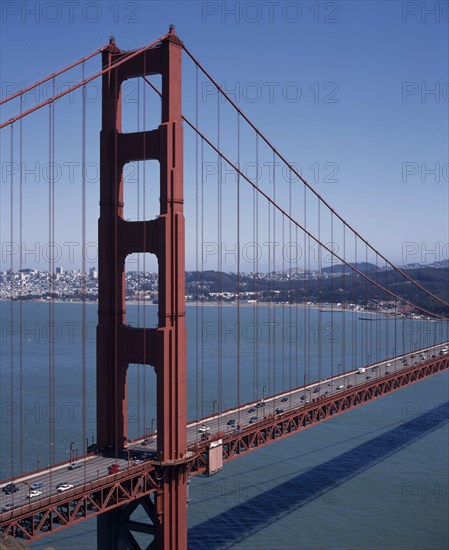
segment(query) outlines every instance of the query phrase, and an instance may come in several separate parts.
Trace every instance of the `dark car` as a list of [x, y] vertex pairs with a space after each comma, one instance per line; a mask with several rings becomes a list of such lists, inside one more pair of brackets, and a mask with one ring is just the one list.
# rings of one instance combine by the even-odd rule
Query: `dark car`
[[320, 391], [320, 387], [318, 385], [313, 391], [313, 393], [318, 393]]
[[252, 413], [256, 412], [256, 408], [253, 407], [251, 408], [246, 412], [251, 413]]
[[385, 371], [385, 375], [389, 375], [390, 373], [390, 371]]
[[288, 397], [285, 397], [281, 399], [281, 402], [287, 402], [288, 401]]
[[5, 494], [11, 494], [16, 492], [19, 491], [19, 487], [13, 483], [10, 483], [3, 487], [2, 490]]
[[265, 403], [264, 402], [261, 402], [257, 403], [256, 407], [259, 408], [264, 407], [265, 405]]
[[37, 481], [39, 482], [35, 482], [30, 485], [30, 488], [33, 490], [39, 489], [43, 487], [44, 483], [41, 481]]
[[227, 421], [227, 425], [229, 426], [234, 425], [236, 421], [233, 419], [231, 419]]
[[256, 420], [258, 420], [256, 416], [254, 416], [250, 418], [249, 423], [253, 423], [258, 421]]
[[347, 388], [351, 388], [354, 386], [352, 384], [348, 384], [347, 387]]
[[367, 375], [369, 376], [366, 376], [366, 380], [371, 379], [371, 376]]
[[8, 503], [2, 507], [2, 511], [5, 512], [10, 511], [19, 507], [19, 505], [17, 504]]
[[280, 414], [284, 412], [284, 409], [282, 408], [276, 408], [275, 411], [276, 414]]

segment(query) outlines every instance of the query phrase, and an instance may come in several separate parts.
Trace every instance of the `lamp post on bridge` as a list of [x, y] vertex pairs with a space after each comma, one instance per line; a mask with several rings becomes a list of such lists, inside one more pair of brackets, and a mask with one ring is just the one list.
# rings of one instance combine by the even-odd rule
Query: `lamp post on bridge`
[[74, 448], [74, 447], [76, 444], [76, 442], [72, 441], [70, 443], [70, 451], [69, 449], [70, 455], [70, 463], [73, 462]]
[[[218, 406], [219, 403], [218, 400], [214, 400], [213, 403], [213, 409], [212, 416], [215, 416], [215, 404], [216, 402]], [[218, 413], [219, 409], [217, 406], [217, 411]]]
[[394, 367], [396, 373], [397, 368], [396, 351], [396, 347], [393, 347], [392, 351], [392, 355], [394, 362]]
[[266, 385], [263, 386], [262, 397], [262, 401], [264, 401], [265, 397], [265, 390], [269, 387]]
[[152, 418], [151, 423], [151, 434], [155, 434], [154, 425], [157, 419], [156, 418]]
[[26, 485], [28, 488], [28, 499], [31, 506], [31, 486], [29, 482], [24, 480], [24, 481], [21, 482]]

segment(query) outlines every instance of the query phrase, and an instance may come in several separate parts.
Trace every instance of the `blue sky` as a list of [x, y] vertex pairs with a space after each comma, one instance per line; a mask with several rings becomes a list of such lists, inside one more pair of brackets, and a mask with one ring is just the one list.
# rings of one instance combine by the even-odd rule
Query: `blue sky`
[[[240, 107], [286, 157], [302, 167], [302, 174], [363, 236], [396, 263], [433, 261], [449, 258], [448, 197], [448, 131], [449, 113], [448, 16], [444, 3], [381, 2], [81, 2], [56, 4], [52, 2], [3, 2], [1, 10], [0, 61], [2, 96], [17, 83], [31, 83], [104, 45], [112, 34], [121, 49], [136, 49], [165, 33], [172, 22], [179, 36], [199, 60], [226, 89], [239, 91], [235, 97]], [[67, 163], [80, 159], [80, 96], [56, 109], [57, 142], [56, 155], [62, 167], [60, 184], [57, 188], [56, 237], [65, 253], [58, 262], [69, 268], [67, 242], [80, 242], [80, 184], [76, 172], [72, 183]], [[44, 167], [47, 158], [48, 110], [23, 124], [26, 132], [24, 158], [31, 167], [38, 163], [40, 177], [30, 176], [24, 199], [24, 240], [41, 243], [39, 261], [29, 254], [28, 263], [45, 263], [43, 250], [48, 240]], [[93, 164], [88, 186], [88, 241], [95, 242], [98, 211], [98, 185], [94, 168], [98, 157], [99, 103], [93, 100], [88, 105], [88, 160]], [[187, 268], [195, 268], [195, 206], [188, 201], [195, 193], [192, 135], [186, 129], [186, 215], [189, 232]], [[10, 241], [9, 178], [8, 170], [10, 133], [3, 130], [1, 136], [2, 171], [1, 242]], [[216, 99], [206, 82], [201, 82], [200, 117], [213, 135], [209, 116], [214, 112]], [[185, 60], [185, 113], [194, 118], [193, 74], [191, 63]], [[227, 222], [235, 224], [232, 199], [225, 198]], [[212, 210], [216, 198], [212, 190], [205, 197], [205, 207]], [[13, 211], [14, 241], [18, 236], [18, 210]], [[133, 102], [124, 108], [134, 122], [137, 116]], [[11, 262], [3, 247], [2, 270]], [[98, 62], [87, 65], [88, 73], [99, 69]], [[221, 124], [229, 131], [233, 124], [231, 117]], [[235, 135], [221, 138], [232, 146]], [[1, 119], [9, 117], [10, 111], [4, 108]], [[251, 155], [249, 139], [246, 152], [249, 163]], [[89, 258], [95, 264], [94, 245]], [[156, 212], [154, 203], [146, 212]], [[148, 178], [155, 168], [147, 168]], [[429, 11], [436, 4], [437, 14]], [[130, 203], [136, 199], [130, 191]]]

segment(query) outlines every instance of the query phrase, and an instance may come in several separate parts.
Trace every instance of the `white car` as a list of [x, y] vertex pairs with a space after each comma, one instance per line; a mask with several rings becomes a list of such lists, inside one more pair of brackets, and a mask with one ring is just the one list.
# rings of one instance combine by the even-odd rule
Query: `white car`
[[27, 497], [29, 499], [31, 499], [39, 496], [42, 495], [42, 491], [36, 490], [32, 490]]
[[339, 390], [344, 389], [344, 385], [338, 385], [336, 389]]
[[57, 489], [58, 492], [63, 492], [73, 488], [74, 486], [71, 484], [62, 484], [58, 486]]
[[207, 426], [203, 424], [203, 425], [200, 426], [198, 430], [200, 434], [201, 433], [205, 433], [211, 429]]

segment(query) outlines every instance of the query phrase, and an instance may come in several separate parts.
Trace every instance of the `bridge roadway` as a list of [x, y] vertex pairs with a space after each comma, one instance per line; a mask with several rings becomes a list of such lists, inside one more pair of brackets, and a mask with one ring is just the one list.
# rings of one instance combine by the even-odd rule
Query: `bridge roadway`
[[[395, 373], [416, 364], [422, 363], [428, 359], [449, 353], [449, 342], [433, 346], [364, 367], [364, 372], [359, 372], [361, 369], [339, 374], [331, 378], [311, 383], [302, 387], [228, 410], [189, 423], [187, 428], [188, 446], [192, 449], [206, 438], [213, 439], [214, 435], [235, 432], [256, 425], [266, 417], [282, 413], [276, 413], [276, 409], [281, 409], [285, 412], [300, 408], [317, 397], [335, 395], [349, 387], [356, 387], [368, 381], [374, 381], [382, 376]], [[148, 439], [140, 439], [130, 443], [127, 450], [118, 458], [92, 454], [79, 460], [80, 467], [73, 470], [69, 469], [69, 462], [62, 463], [51, 468], [23, 475], [13, 480], [19, 490], [11, 494], [0, 493], [0, 525], [25, 508], [58, 493], [57, 484], [66, 483], [77, 487], [106, 478], [109, 474], [107, 468], [113, 464], [118, 464], [121, 472], [145, 462], [151, 462], [156, 459], [156, 434]], [[43, 486], [37, 490], [43, 493], [29, 500], [32, 483], [42, 482]], [[2, 490], [10, 480], [4, 480], [1, 485]], [[67, 489], [67, 495], [75, 491], [75, 489]], [[235, 420], [235, 425], [228, 424], [231, 420]]]

